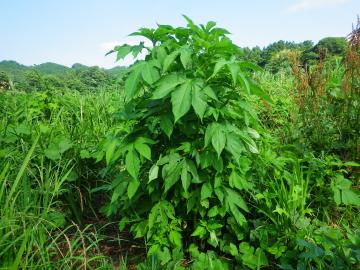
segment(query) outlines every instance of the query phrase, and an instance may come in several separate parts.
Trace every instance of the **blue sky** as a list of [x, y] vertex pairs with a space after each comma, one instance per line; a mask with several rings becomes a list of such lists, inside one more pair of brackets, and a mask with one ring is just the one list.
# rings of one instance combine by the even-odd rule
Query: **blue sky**
[[[357, 14], [360, 14], [360, 0], [254, 0], [248, 1], [236, 0], [130, 0], [0, 0], [0, 60], [14, 60], [27, 65], [38, 64], [50, 61], [70, 66], [77, 61], [87, 65], [98, 65], [104, 67], [111, 67], [115, 65], [113, 56], [104, 56], [106, 51], [116, 44], [137, 42], [126, 35], [142, 27], [155, 27], [156, 23], [167, 24], [178, 26], [186, 24], [181, 15], [185, 14], [192, 18], [196, 23], [205, 23], [210, 20], [216, 21], [220, 27], [226, 28], [232, 33], [231, 37], [235, 43], [241, 46], [265, 46], [270, 43], [278, 40], [301, 41], [309, 39], [315, 41], [327, 36], [345, 36], [351, 31], [352, 23], [355, 23]], [[127, 59], [122, 64], [127, 64], [131, 60]]]

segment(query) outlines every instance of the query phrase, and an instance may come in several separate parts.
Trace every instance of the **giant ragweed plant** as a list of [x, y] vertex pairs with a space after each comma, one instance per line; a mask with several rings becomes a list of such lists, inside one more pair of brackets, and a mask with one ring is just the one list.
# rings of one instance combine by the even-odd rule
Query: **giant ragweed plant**
[[151, 41], [152, 47], [146, 47], [143, 42], [136, 46], [124, 45], [116, 47], [110, 53], [116, 53], [118, 61], [131, 53], [136, 57], [142, 50], [147, 52], [145, 59], [136, 61], [130, 68], [125, 84], [125, 108], [120, 114], [122, 119], [133, 123], [130, 132], [120, 139], [114, 139], [106, 145], [106, 159], [109, 167], [118, 171], [118, 176], [109, 187], [112, 192], [111, 202], [104, 208], [107, 214], [119, 213], [122, 217], [119, 229], [124, 229], [127, 224], [131, 226], [131, 231], [138, 237], [146, 237], [149, 247], [148, 254], [157, 254], [162, 263], [167, 263], [176, 252], [188, 252], [191, 257], [200, 256], [199, 250], [213, 248], [234, 256], [243, 256], [245, 261], [256, 261], [255, 266], [266, 264], [266, 257], [260, 249], [255, 250], [243, 244], [237, 251], [239, 244], [243, 237], [242, 229], [247, 227], [247, 218], [249, 210], [246, 200], [246, 194], [254, 185], [244, 177], [253, 159], [258, 152], [256, 141], [259, 137], [257, 115], [248, 101], [248, 97], [253, 94], [266, 98], [263, 92], [251, 79], [250, 74], [258, 69], [256, 65], [239, 60], [240, 50], [227, 36], [230, 32], [221, 28], [217, 28], [214, 22], [198, 26], [185, 16], [188, 26], [175, 28], [167, 25], [160, 25], [155, 29], [143, 28], [131, 35], [144, 37]]

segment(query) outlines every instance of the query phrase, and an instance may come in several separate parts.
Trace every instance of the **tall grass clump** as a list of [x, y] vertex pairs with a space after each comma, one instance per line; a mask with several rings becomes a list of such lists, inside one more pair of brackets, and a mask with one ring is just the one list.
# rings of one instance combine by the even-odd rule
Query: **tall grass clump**
[[120, 105], [121, 95], [104, 90], [98, 93], [79, 94], [75, 92], [54, 93], [46, 92], [25, 93], [9, 91], [1, 95], [0, 109], [1, 113], [0, 124], [0, 160], [2, 165], [0, 171], [0, 269], [88, 269], [109, 268], [111, 259], [103, 256], [100, 247], [101, 238], [93, 225], [83, 224], [84, 214], [91, 214], [85, 209], [90, 208], [90, 189], [97, 184], [97, 174], [95, 162], [90, 156], [99, 140], [112, 128], [112, 113]]

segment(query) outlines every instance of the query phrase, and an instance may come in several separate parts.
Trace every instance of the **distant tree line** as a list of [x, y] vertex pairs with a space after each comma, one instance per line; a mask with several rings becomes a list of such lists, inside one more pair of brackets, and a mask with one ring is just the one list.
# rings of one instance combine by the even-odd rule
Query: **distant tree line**
[[119, 78], [119, 74], [127, 69], [121, 67], [117, 67], [113, 69], [104, 69], [96, 66], [90, 67], [79, 64], [75, 64], [70, 68], [53, 63], [47, 63], [35, 66], [29, 67], [20, 64], [14, 61], [2, 61], [0, 64], [0, 89], [3, 90], [15, 89], [21, 91], [28, 91], [59, 90], [69, 89], [81, 92], [88, 91], [92, 91], [102, 87], [113, 87], [117, 85], [116, 82]]
[[319, 60], [321, 52], [325, 54], [329, 57], [341, 57], [345, 54], [347, 46], [347, 40], [343, 37], [328, 37], [322, 39], [316, 44], [309, 40], [298, 43], [281, 40], [273, 43], [262, 49], [257, 46], [253, 48], [243, 48], [243, 59], [256, 63], [261, 67], [266, 68], [274, 73], [278, 72], [281, 68], [289, 67], [288, 54], [291, 51], [298, 51], [303, 65], [311, 65], [316, 63]]

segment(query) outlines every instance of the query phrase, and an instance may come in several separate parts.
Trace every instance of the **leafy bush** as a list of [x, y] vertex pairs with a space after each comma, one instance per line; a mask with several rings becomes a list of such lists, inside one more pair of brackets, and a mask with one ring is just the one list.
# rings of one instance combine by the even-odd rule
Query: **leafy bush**
[[[239, 242], [241, 233], [236, 238], [234, 233], [247, 225], [248, 206], [244, 198], [244, 191], [250, 187], [243, 175], [241, 168], [245, 162], [249, 164], [258, 151], [255, 140], [261, 136], [257, 133], [258, 119], [248, 100], [250, 94], [263, 95], [263, 91], [248, 77], [248, 73], [258, 69], [255, 65], [236, 59], [239, 48], [230, 42], [225, 29], [215, 27], [215, 22], [210, 22], [206, 25], [196, 26], [189, 18], [185, 17], [188, 23], [187, 27], [174, 28], [166, 25], [161, 25], [156, 29], [143, 28], [138, 32], [132, 34], [148, 38], [153, 44], [152, 48], [144, 47], [143, 42], [136, 46], [123, 45], [115, 48], [118, 60], [130, 53], [137, 55], [143, 48], [149, 52], [144, 60], [135, 62], [125, 82], [126, 105], [122, 115], [123, 119], [135, 121], [131, 131], [123, 138], [114, 140], [105, 147], [107, 164], [111, 167], [117, 167], [119, 171], [117, 179], [111, 184], [112, 195], [110, 204], [103, 210], [108, 214], [121, 213], [123, 217], [119, 227], [124, 230], [125, 224], [131, 224], [131, 231], [138, 237], [146, 236], [149, 255], [156, 253], [163, 264], [170, 261], [172, 252], [178, 249], [189, 252], [193, 256], [208, 256], [198, 252], [211, 247], [231, 254], [232, 246]], [[240, 256], [245, 265], [250, 258], [260, 256], [259, 264], [264, 265], [268, 262], [261, 249], [254, 251], [245, 245]], [[124, 166], [119, 166], [120, 157], [124, 158]]]
[[[309, 240], [317, 234], [331, 210], [342, 205], [357, 208], [360, 200], [343, 168], [337, 174], [330, 165], [294, 147], [284, 148], [261, 127], [258, 117], [257, 99], [271, 100], [252, 79], [257, 66], [241, 60], [242, 52], [225, 36], [228, 32], [221, 28], [215, 28], [215, 23], [197, 26], [186, 16], [187, 27], [174, 27], [160, 24], [156, 29], [143, 28], [132, 34], [150, 39], [153, 47], [145, 47], [143, 43], [133, 46], [128, 45], [116, 46], [113, 51], [119, 60], [131, 53], [136, 57], [143, 49], [147, 51], [146, 57], [132, 65], [125, 81], [125, 107], [117, 116], [127, 122], [129, 130], [122, 132], [116, 131], [101, 143], [97, 159], [105, 158], [107, 165], [106, 172], [114, 178], [112, 182], [98, 189], [111, 191], [110, 200], [102, 209], [108, 216], [121, 215], [119, 230], [129, 229], [136, 238], [145, 237], [152, 266], [182, 269], [192, 260], [191, 269], [226, 269], [231, 266], [228, 262], [252, 269], [269, 266], [274, 262], [285, 269], [333, 266], [337, 260], [345, 254], [334, 246], [327, 247], [322, 239], [314, 244]], [[338, 237], [335, 241], [340, 241], [346, 250], [354, 253], [343, 261], [343, 269], [357, 264], [357, 247], [348, 249], [351, 244], [337, 231]], [[318, 258], [325, 250], [333, 255], [324, 260]], [[304, 250], [315, 250], [315, 255], [308, 256]], [[305, 231], [309, 223], [314, 224], [311, 231]], [[317, 218], [314, 214], [315, 207], [320, 207]], [[323, 194], [318, 200], [315, 194]]]

